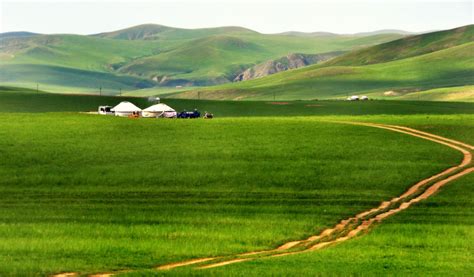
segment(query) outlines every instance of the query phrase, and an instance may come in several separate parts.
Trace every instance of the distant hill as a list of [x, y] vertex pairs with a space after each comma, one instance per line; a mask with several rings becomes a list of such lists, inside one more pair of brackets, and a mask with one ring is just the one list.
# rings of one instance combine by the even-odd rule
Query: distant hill
[[63, 34], [59, 35], [47, 35], [24, 33], [5, 35], [0, 44], [0, 82], [9, 85], [26, 85], [39, 83], [61, 91], [91, 90], [103, 86], [109, 86], [115, 90], [120, 88], [135, 89], [152, 86], [198, 86], [230, 83], [240, 74], [250, 68], [265, 61], [279, 59], [291, 53], [302, 53], [309, 55], [339, 51], [348, 51], [378, 44], [400, 38], [403, 35], [393, 34], [355, 37], [335, 36], [309, 36], [269, 35], [238, 27], [226, 27], [195, 29], [184, 29], [152, 24], [146, 24], [112, 32], [97, 34], [88, 36]]
[[303, 32], [293, 31], [289, 31], [287, 32], [279, 33], [278, 35], [292, 36], [309, 37], [330, 37], [339, 36], [339, 34], [332, 33], [328, 32]]
[[144, 24], [116, 31], [97, 34], [93, 35], [98, 37], [115, 39], [130, 40], [144, 40], [189, 39], [194, 39], [217, 35], [242, 34], [255, 34], [256, 32], [246, 28], [230, 26], [228, 27], [204, 28], [198, 29], [186, 29], [170, 27], [156, 24]]
[[29, 32], [6, 32], [4, 33], [0, 33], [0, 39], [13, 38], [19, 38], [35, 36], [40, 35], [40, 34]]
[[[367, 94], [371, 96], [386, 98], [402, 96], [408, 99], [414, 99], [407, 94], [429, 91], [418, 95], [428, 98], [426, 94], [437, 88], [447, 88], [443, 90], [436, 90], [432, 92], [437, 94], [429, 100], [458, 98], [442, 96], [443, 92], [450, 92], [449, 87], [457, 87], [456, 91], [464, 102], [472, 89], [468, 86], [474, 85], [474, 40], [472, 35], [473, 25], [450, 30], [413, 36], [351, 52], [323, 63], [280, 73], [253, 80], [205, 89], [195, 90], [176, 95], [173, 97], [193, 98], [199, 91], [201, 98], [218, 99], [243, 99], [266, 100], [273, 99], [274, 95], [279, 99], [283, 100], [325, 98], [345, 98], [349, 95], [356, 94]], [[467, 92], [461, 88], [466, 86]]]
[[436, 51], [474, 41], [474, 25], [469, 25], [449, 30], [440, 31], [424, 34], [411, 36], [372, 47], [355, 51], [335, 59], [327, 63], [327, 65], [365, 65], [391, 61], [420, 55]]
[[410, 35], [414, 34], [414, 33], [402, 30], [392, 29], [383, 29], [385, 30], [380, 30], [369, 32], [363, 32], [352, 34], [340, 34], [328, 32], [305, 32], [291, 31], [280, 33], [278, 34], [283, 35], [293, 36], [312, 37], [318, 37], [351, 36], [370, 36], [386, 34]]
[[361, 32], [353, 34], [355, 36], [369, 36], [383, 34], [393, 34], [408, 35], [412, 35], [415, 33], [411, 32], [402, 30], [394, 29], [382, 29], [384, 30], [379, 30], [368, 32]]

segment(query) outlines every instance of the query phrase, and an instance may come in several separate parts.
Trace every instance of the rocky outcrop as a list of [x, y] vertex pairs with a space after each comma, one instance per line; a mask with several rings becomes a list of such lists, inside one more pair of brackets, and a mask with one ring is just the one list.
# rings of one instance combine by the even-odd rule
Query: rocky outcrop
[[249, 80], [266, 76], [291, 69], [299, 68], [313, 64], [319, 63], [340, 55], [345, 52], [340, 51], [333, 52], [318, 54], [303, 54], [293, 53], [289, 54], [285, 57], [275, 60], [270, 60], [256, 65], [245, 70], [236, 76], [233, 80], [235, 82]]

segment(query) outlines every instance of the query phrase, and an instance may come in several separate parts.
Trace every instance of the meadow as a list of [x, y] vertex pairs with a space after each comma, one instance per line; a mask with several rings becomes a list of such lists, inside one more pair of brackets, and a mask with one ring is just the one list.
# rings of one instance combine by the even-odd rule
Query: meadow
[[[401, 134], [373, 128], [332, 123], [331, 120], [353, 120], [405, 125], [471, 143], [474, 131], [474, 104], [406, 101], [343, 102], [339, 101], [295, 101], [282, 105], [266, 102], [205, 101], [170, 99], [164, 101], [176, 108], [209, 110], [220, 116], [212, 120], [165, 120], [121, 118], [83, 114], [78, 111], [96, 110], [97, 105], [130, 100], [143, 107], [147, 105], [146, 99], [51, 94], [12, 88], [2, 88], [0, 95], [0, 153], [3, 158], [0, 163], [0, 275], [43, 275], [71, 271], [84, 274], [124, 269], [137, 269], [132, 275], [165, 274], [150, 270], [158, 265], [198, 257], [214, 256], [275, 247], [289, 240], [300, 239], [333, 225], [343, 218], [376, 206], [382, 201], [397, 195], [416, 182], [459, 162], [462, 155], [443, 146]], [[226, 274], [230, 275], [315, 274], [321, 273], [360, 274], [373, 264], [372, 274], [397, 274], [401, 267], [408, 267], [407, 273], [444, 273], [457, 267], [460, 274], [470, 272], [469, 257], [462, 259], [473, 247], [463, 241], [472, 235], [471, 197], [465, 188], [472, 182], [472, 176], [468, 176], [446, 187], [446, 193], [456, 186], [452, 194], [441, 193], [382, 224], [366, 236], [318, 252], [284, 258], [263, 260], [206, 271], [172, 270], [167, 274]], [[423, 267], [424, 258], [431, 253], [432, 260]], [[436, 257], [432, 249], [440, 250], [448, 249]], [[445, 240], [441, 246], [435, 246], [440, 236]]]
[[[339, 115], [403, 115], [424, 114], [428, 115], [445, 114], [474, 114], [474, 103], [452, 102], [398, 101], [365, 101], [353, 102], [333, 100], [309, 101], [280, 101], [277, 97], [276, 101], [220, 101], [189, 99], [171, 99], [162, 99], [162, 102], [169, 105], [178, 111], [198, 109], [202, 111], [208, 111], [219, 117], [267, 116], [271, 117], [292, 116], [316, 116]], [[78, 112], [97, 111], [98, 105], [115, 105], [123, 101], [129, 101], [144, 109], [153, 103], [148, 102], [147, 97], [123, 97], [88, 95], [68, 95], [47, 93], [30, 89], [0, 86], [0, 112], [26, 113], [49, 112]]]
[[[200, 271], [192, 271], [194, 276], [208, 275], [219, 276], [272, 276], [276, 275], [293, 276], [359, 275], [370, 276], [390, 275], [403, 276], [470, 276], [474, 271], [474, 259], [472, 253], [474, 249], [474, 244], [471, 239], [474, 235], [473, 228], [474, 222], [472, 200], [474, 196], [471, 187], [474, 181], [474, 175], [471, 174], [449, 184], [442, 192], [394, 217], [387, 220], [364, 236], [321, 251], [286, 257], [257, 260], [210, 270], [206, 272]], [[168, 275], [181, 275], [192, 272], [187, 270], [168, 272]], [[150, 271], [144, 271], [139, 273], [152, 275], [158, 273]]]
[[[225, 254], [272, 247], [292, 238], [303, 237], [335, 223], [338, 219], [373, 206], [382, 200], [397, 194], [417, 180], [437, 172], [460, 159], [459, 155], [447, 149], [397, 134], [389, 135], [382, 131], [353, 126], [336, 125], [309, 119], [239, 119], [233, 118], [210, 121], [145, 121], [86, 115], [19, 114], [2, 116], [2, 154], [1, 187], [2, 274], [25, 274], [70, 271], [91, 272], [125, 268], [150, 268], [157, 264], [201, 256]], [[430, 157], [419, 162], [428, 152]]]

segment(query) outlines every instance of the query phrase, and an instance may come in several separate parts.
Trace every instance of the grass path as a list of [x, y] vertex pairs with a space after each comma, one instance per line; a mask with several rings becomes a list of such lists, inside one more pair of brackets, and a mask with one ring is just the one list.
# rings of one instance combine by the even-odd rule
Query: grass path
[[[403, 194], [388, 201], [382, 202], [378, 207], [358, 214], [350, 218], [343, 220], [334, 227], [324, 230], [321, 233], [311, 236], [304, 240], [288, 242], [274, 249], [262, 251], [242, 253], [237, 255], [217, 257], [207, 257], [163, 265], [156, 268], [158, 270], [169, 270], [180, 267], [192, 265], [199, 269], [205, 269], [219, 267], [235, 263], [243, 262], [258, 259], [292, 255], [316, 250], [345, 241], [368, 231], [371, 226], [399, 212], [408, 208], [413, 204], [423, 200], [429, 197], [435, 193], [443, 186], [449, 182], [474, 171], [472, 164], [472, 153], [474, 146], [461, 142], [406, 127], [393, 125], [344, 121], [333, 121], [334, 123], [351, 124], [384, 129], [409, 135], [441, 144], [461, 152], [464, 157], [461, 163], [431, 177], [422, 180], [410, 188]], [[116, 272], [101, 273], [90, 276], [98, 276], [103, 277], [128, 272], [126, 271]], [[75, 276], [78, 274], [70, 272], [54, 275], [55, 277], [70, 276]]]

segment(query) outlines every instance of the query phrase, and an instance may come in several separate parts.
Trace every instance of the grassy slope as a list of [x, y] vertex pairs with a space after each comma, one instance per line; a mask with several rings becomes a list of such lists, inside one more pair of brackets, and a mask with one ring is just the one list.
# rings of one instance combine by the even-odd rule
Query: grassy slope
[[[323, 67], [317, 65], [281, 73], [255, 80], [208, 89], [201, 93], [202, 97], [214, 99], [272, 99], [275, 93], [278, 99], [302, 99], [343, 97], [353, 94], [363, 94], [379, 92], [390, 90], [403, 90], [410, 91], [452, 86], [468, 85], [473, 84], [474, 60], [472, 53], [474, 49], [474, 43], [468, 43], [423, 55], [385, 63], [363, 66], [337, 66]], [[196, 98], [197, 90], [177, 95], [179, 97]]]
[[340, 65], [346, 65], [351, 66], [372, 64], [386, 62], [417, 56], [441, 50], [466, 43], [474, 41], [474, 25], [470, 25], [448, 30], [435, 32], [403, 38], [371, 47], [355, 51], [327, 62], [325, 65], [329, 66]]
[[184, 44], [180, 47], [170, 51], [153, 56], [136, 60], [122, 67], [119, 71], [142, 76], [167, 76], [172, 79], [187, 80], [198, 85], [227, 82], [246, 67], [270, 59], [278, 58], [292, 52], [305, 53], [320, 53], [341, 50], [346, 50], [375, 44], [398, 38], [401, 35], [386, 34], [363, 38], [342, 37], [338, 36], [329, 38], [322, 37], [318, 38], [289, 38], [285, 36], [271, 35], [266, 35], [255, 33], [249, 33], [237, 34], [232, 33], [228, 35], [219, 35], [194, 40]]
[[51, 86], [88, 89], [97, 88], [101, 85], [108, 89], [133, 89], [154, 85], [150, 81], [140, 78], [116, 74], [112, 69], [113, 65], [146, 55], [150, 55], [158, 51], [157, 46], [141, 41], [117, 41], [77, 35], [47, 35], [3, 40], [0, 58], [0, 83], [21, 84], [28, 86], [38, 83], [44, 86]]
[[[137, 80], [143, 82], [157, 75], [180, 80], [184, 79], [198, 84], [223, 83], [226, 78], [238, 71], [244, 66], [253, 64], [272, 58], [277, 58], [290, 52], [305, 52], [312, 53], [336, 50], [346, 50], [399, 38], [401, 35], [389, 34], [358, 38], [335, 37], [330, 39], [300, 38], [290, 40], [284, 36], [264, 35], [242, 28], [232, 27], [188, 30], [153, 26], [137, 26], [131, 30], [123, 30], [98, 36], [60, 35], [40, 35], [32, 37], [18, 37], [2, 39], [0, 46], [0, 83], [29, 85], [39, 83], [44, 86], [63, 88], [71, 87], [75, 90], [94, 88], [100, 79], [106, 89], [116, 89], [121, 86], [125, 89], [138, 88], [143, 86], [130, 86], [128, 81], [120, 82], [122, 73], [138, 76]], [[91, 77], [103, 73], [99, 79]], [[150, 34], [154, 40], [146, 40]], [[120, 39], [129, 37], [138, 39]]]
[[395, 97], [385, 96], [381, 94], [376, 95], [376, 97], [385, 98], [392, 98], [404, 100], [412, 100], [435, 101], [455, 101], [474, 102], [474, 86], [460, 86], [458, 87], [452, 87], [432, 89], [404, 94]]
[[128, 61], [128, 60], [152, 54], [160, 51], [161, 46], [144, 41], [127, 41], [104, 39], [94, 37], [77, 35], [42, 35], [33, 37], [6, 39], [2, 40], [2, 51], [1, 60], [2, 64], [31, 64], [50, 65], [95, 71], [108, 71], [111, 65]]
[[[374, 96], [381, 96], [385, 90], [396, 90], [399, 94], [442, 87], [449, 87], [470, 85], [474, 83], [473, 73], [474, 63], [472, 58], [474, 25], [471, 25], [450, 30], [408, 37], [352, 52], [339, 57], [322, 64], [285, 72], [264, 78], [235, 84], [226, 85], [206, 90], [213, 93], [202, 93], [209, 99], [272, 99], [275, 94], [278, 99], [303, 99], [341, 97], [351, 94], [370, 94]], [[443, 97], [439, 92], [432, 95], [430, 100], [439, 99], [465, 100], [466, 96], [461, 95], [449, 97]], [[178, 96], [192, 98], [196, 95], [196, 91], [182, 94]], [[431, 96], [423, 95], [415, 95], [425, 100]]]

